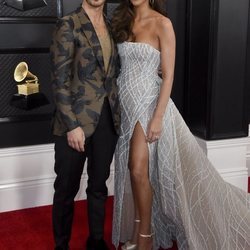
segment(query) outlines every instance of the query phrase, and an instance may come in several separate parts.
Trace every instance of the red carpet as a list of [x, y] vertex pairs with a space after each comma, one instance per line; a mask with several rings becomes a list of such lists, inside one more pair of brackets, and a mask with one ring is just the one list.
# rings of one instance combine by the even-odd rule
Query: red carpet
[[[51, 206], [44, 206], [46, 207], [41, 207], [21, 210], [12, 212], [0, 213], [0, 250], [52, 250], [53, 248], [52, 228], [51, 221]], [[85, 249], [85, 243], [88, 232], [86, 225], [86, 202], [82, 201], [76, 202], [75, 213], [75, 218], [72, 235], [71, 246], [72, 250], [81, 250]], [[107, 204], [107, 215], [105, 229], [105, 237], [111, 249], [115, 249], [111, 243], [111, 239], [112, 207], [113, 199], [109, 197]], [[250, 176], [249, 181], [248, 189], [250, 193]], [[170, 250], [177, 250], [176, 245]]]
[[[53, 250], [52, 226], [51, 221], [51, 206], [41, 207], [21, 210], [12, 212], [0, 213], [0, 250]], [[86, 202], [82, 201], [76, 202], [75, 213], [75, 218], [72, 235], [71, 246], [71, 250], [81, 250], [85, 249], [85, 243], [88, 232], [86, 225]], [[105, 237], [111, 249], [115, 249], [111, 243], [112, 204], [113, 200], [109, 197], [107, 205], [107, 215], [105, 229]], [[170, 250], [177, 250], [177, 248], [175, 247]]]

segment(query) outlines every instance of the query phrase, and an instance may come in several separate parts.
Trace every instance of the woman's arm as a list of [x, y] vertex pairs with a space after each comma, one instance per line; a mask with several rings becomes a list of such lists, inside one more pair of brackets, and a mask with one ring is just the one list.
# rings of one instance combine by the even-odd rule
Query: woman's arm
[[172, 24], [168, 18], [163, 17], [159, 19], [158, 30], [158, 34], [161, 52], [161, 63], [162, 79], [163, 79], [159, 96], [157, 105], [154, 112], [153, 116], [150, 122], [148, 127], [147, 140], [150, 142], [157, 140], [160, 136], [162, 128], [162, 121], [170, 96], [174, 77], [175, 59], [175, 36]]

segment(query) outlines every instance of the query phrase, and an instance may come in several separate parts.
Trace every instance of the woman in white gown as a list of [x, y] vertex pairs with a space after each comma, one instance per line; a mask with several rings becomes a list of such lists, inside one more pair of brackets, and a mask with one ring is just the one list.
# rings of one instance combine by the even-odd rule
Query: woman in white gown
[[[158, 0], [123, 0], [112, 20], [114, 35], [118, 43], [118, 48], [121, 61], [121, 71], [118, 79], [119, 95], [121, 107], [121, 133], [118, 143], [115, 158], [115, 195], [113, 225], [113, 242], [116, 247], [122, 242], [126, 242], [121, 248], [125, 250], [132, 249], [143, 250], [158, 249], [159, 247], [168, 248], [172, 246], [172, 240], [176, 240], [180, 250], [250, 250], [250, 196], [246, 193], [224, 181], [213, 167], [189, 130], [170, 97], [173, 79], [175, 58], [175, 37], [171, 22], [168, 18], [162, 15]], [[160, 69], [162, 73], [162, 79], [157, 75]]]

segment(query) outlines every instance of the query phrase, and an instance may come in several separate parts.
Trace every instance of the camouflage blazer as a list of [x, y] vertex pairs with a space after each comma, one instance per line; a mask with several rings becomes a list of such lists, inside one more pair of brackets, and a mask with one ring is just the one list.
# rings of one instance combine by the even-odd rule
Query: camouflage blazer
[[112, 113], [115, 128], [118, 134], [120, 119], [118, 97], [116, 79], [119, 69], [119, 60], [117, 50], [113, 40], [111, 38], [112, 52], [107, 73], [105, 72], [101, 46], [92, 24], [83, 8], [80, 8], [73, 12], [69, 15], [62, 18], [57, 22], [56, 28], [53, 37], [51, 48], [52, 80], [52, 86], [56, 108], [53, 123], [53, 135], [64, 135], [69, 131], [79, 126], [82, 127], [86, 137], [89, 137], [94, 131], [99, 120], [100, 115], [105, 97], [108, 97]]

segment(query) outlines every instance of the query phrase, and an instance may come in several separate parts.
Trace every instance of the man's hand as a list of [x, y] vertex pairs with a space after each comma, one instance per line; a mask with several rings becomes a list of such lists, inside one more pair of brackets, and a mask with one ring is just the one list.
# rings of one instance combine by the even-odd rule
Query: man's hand
[[79, 152], [84, 152], [85, 136], [84, 132], [81, 127], [78, 127], [68, 132], [67, 133], [67, 138], [69, 146], [71, 147]]

